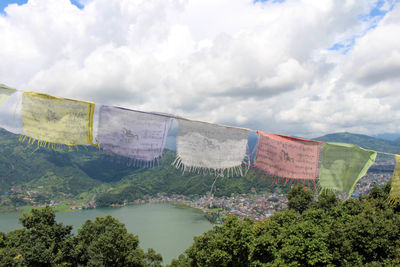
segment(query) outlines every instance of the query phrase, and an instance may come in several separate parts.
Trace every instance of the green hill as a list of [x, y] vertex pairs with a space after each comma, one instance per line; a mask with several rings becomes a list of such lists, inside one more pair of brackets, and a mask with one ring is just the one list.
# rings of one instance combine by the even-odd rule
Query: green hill
[[[165, 150], [160, 166], [152, 168], [136, 168], [129, 166], [123, 161], [114, 158], [105, 159], [102, 153], [93, 147], [82, 148], [77, 151], [69, 152], [62, 150], [55, 151], [50, 149], [41, 148], [36, 150], [36, 145], [29, 145], [18, 141], [19, 136], [0, 129], [0, 195], [3, 205], [22, 206], [31, 203], [45, 203], [61, 201], [72, 199], [82, 201], [96, 201], [100, 205], [108, 205], [114, 203], [121, 203], [125, 200], [131, 201], [146, 195], [154, 195], [158, 193], [192, 195], [202, 195], [208, 193], [216, 177], [197, 174], [184, 174], [170, 165], [175, 157], [175, 152]], [[254, 172], [250, 172], [243, 177], [217, 178], [213, 192], [217, 196], [229, 196], [233, 193], [245, 193], [250, 192], [252, 188], [256, 188], [260, 192], [269, 192], [277, 186], [266, 179], [260, 179]]]
[[[29, 145], [18, 141], [19, 136], [0, 129], [0, 200], [3, 207], [58, 202], [60, 203], [66, 200], [74, 200], [70, 203], [81, 203], [95, 202], [101, 206], [121, 203], [125, 200], [132, 201], [147, 195], [154, 195], [158, 193], [192, 195], [202, 195], [208, 193], [216, 177], [197, 174], [184, 174], [179, 170], [175, 169], [171, 164], [175, 157], [175, 151], [165, 150], [160, 166], [152, 168], [136, 168], [127, 165], [124, 161], [113, 158], [105, 159], [102, 153], [94, 147], [82, 148], [78, 151], [69, 152], [65, 150], [37, 149], [35, 145]], [[267, 192], [275, 190], [279, 187], [267, 179], [262, 179], [251, 170], [245, 177], [217, 178], [213, 192], [217, 196], [229, 196], [233, 193], [249, 193], [253, 187], [259, 192]], [[321, 141], [353, 143], [364, 148], [393, 153], [400, 153], [400, 145], [393, 141], [389, 141], [364, 135], [347, 133], [335, 133], [316, 138]]]
[[[360, 134], [356, 134], [346, 132], [342, 133], [334, 133], [319, 137], [314, 139], [315, 140], [326, 142], [340, 142], [345, 143], [354, 144], [366, 149], [378, 151], [382, 152], [400, 154], [400, 142], [381, 139], [365, 135]], [[378, 154], [378, 159], [385, 160], [394, 157]]]

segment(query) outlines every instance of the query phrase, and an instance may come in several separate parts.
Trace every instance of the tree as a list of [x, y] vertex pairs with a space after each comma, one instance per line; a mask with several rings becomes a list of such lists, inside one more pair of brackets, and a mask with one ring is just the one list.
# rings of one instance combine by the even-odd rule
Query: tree
[[23, 215], [19, 220], [24, 228], [14, 230], [6, 234], [3, 238], [4, 248], [0, 252], [0, 265], [4, 266], [9, 264], [14, 265], [20, 264], [30, 266], [47, 266], [60, 264], [69, 265], [72, 259], [72, 251], [73, 247], [71, 231], [73, 227], [64, 225], [55, 221], [55, 213], [49, 206], [42, 209], [33, 209], [31, 213]]
[[[76, 245], [75, 249], [77, 264], [84, 266], [90, 265], [91, 266], [146, 266], [145, 258], [146, 256], [142, 249], [139, 246], [139, 242], [138, 237], [130, 233], [128, 233], [124, 225], [108, 214], [106, 217], [97, 217], [94, 221], [88, 220], [84, 223], [82, 227], [78, 230], [78, 234], [75, 239]], [[151, 261], [151, 260], [155, 253], [151, 252], [151, 256], [147, 259]]]
[[188, 266], [400, 266], [400, 216], [394, 207], [387, 205], [386, 198], [391, 186], [386, 186], [372, 189], [369, 196], [356, 199], [341, 201], [331, 192], [321, 192], [317, 202], [313, 200], [312, 193], [302, 188], [292, 188], [288, 196], [290, 208], [282, 212], [278, 212], [264, 221], [256, 222], [248, 220], [240, 221], [231, 216], [222, 226], [217, 227], [201, 236], [195, 238], [194, 242], [179, 258], [172, 261], [170, 265], [175, 267]]
[[312, 203], [313, 199], [313, 193], [311, 190], [307, 190], [300, 186], [296, 186], [291, 188], [288, 194], [288, 205], [289, 209], [292, 209], [300, 213], [303, 213], [309, 206]]
[[56, 266], [60, 265], [65, 266], [137, 266], [160, 267], [162, 260], [161, 255], [156, 253], [153, 249], [149, 249], [145, 254], [139, 246], [138, 236], [128, 233], [124, 225], [114, 218], [110, 216], [102, 217], [97, 217], [95, 221], [86, 221], [75, 238], [71, 233], [72, 227], [64, 225], [55, 221], [55, 212], [48, 206], [42, 209], [34, 209], [29, 213], [23, 215], [20, 219], [23, 228], [14, 230], [6, 234], [0, 233], [0, 266]]
[[328, 190], [322, 190], [318, 196], [318, 202], [316, 202], [316, 208], [318, 208], [322, 209], [326, 211], [330, 210], [334, 207], [339, 203], [339, 200], [334, 193]]
[[211, 230], [199, 237], [195, 237], [194, 242], [185, 252], [187, 256], [182, 255], [178, 259], [171, 262], [171, 266], [244, 266], [249, 266], [249, 256], [252, 237], [252, 227], [254, 221], [247, 219], [240, 221], [234, 216], [229, 216], [223, 226], [216, 226]]
[[145, 256], [145, 260], [146, 266], [151, 267], [162, 267], [161, 263], [163, 260], [161, 254], [155, 252], [157, 251], [153, 250], [155, 249], [149, 248]]

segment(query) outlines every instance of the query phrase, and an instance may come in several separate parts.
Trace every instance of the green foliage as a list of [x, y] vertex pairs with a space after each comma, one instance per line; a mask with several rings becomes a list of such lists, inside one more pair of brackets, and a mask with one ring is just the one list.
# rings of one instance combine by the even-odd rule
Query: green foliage
[[[322, 192], [316, 201], [309, 195], [309, 191], [299, 187], [291, 189], [289, 196], [293, 203], [292, 208], [277, 213], [263, 221], [253, 221], [249, 219], [239, 220], [234, 216], [229, 216], [222, 226], [217, 226], [200, 236], [194, 238], [194, 242], [182, 255], [172, 261], [170, 266], [180, 267], [185, 266], [364, 266], [398, 266], [400, 262], [400, 216], [397, 210], [386, 203], [390, 185], [375, 187], [367, 197], [340, 202], [330, 191]], [[84, 223], [75, 236], [71, 232], [72, 227], [56, 222], [54, 211], [49, 207], [41, 209], [33, 209], [31, 213], [25, 214], [19, 219], [23, 227], [5, 234], [0, 232], [0, 266], [145, 266], [160, 267], [162, 260], [161, 255], [150, 249], [145, 253], [139, 246], [138, 237], [128, 232], [122, 223], [110, 216], [98, 217], [93, 221], [89, 220]]]
[[25, 214], [19, 219], [23, 228], [14, 230], [6, 234], [0, 232], [0, 266], [120, 266], [138, 266], [161, 267], [162, 257], [151, 248], [146, 254], [139, 246], [138, 236], [128, 233], [124, 225], [114, 218], [110, 216], [102, 217], [97, 217], [93, 222], [89, 220], [85, 222], [76, 235], [71, 234], [72, 227], [57, 223], [55, 219], [55, 212], [48, 206], [42, 209], [33, 209], [31, 213]]
[[146, 266], [151, 267], [162, 267], [162, 258], [161, 254], [155, 252], [157, 251], [153, 250], [155, 249], [149, 248], [145, 256], [145, 260]]
[[194, 243], [186, 252], [193, 266], [248, 266], [249, 263], [248, 258], [250, 251], [250, 244], [252, 235], [251, 228], [254, 222], [248, 219], [244, 220], [243, 222], [239, 221], [233, 215], [225, 221], [225, 227], [216, 227], [212, 230], [199, 237], [196, 237]]
[[311, 203], [312, 202], [314, 193], [310, 190], [307, 190], [300, 186], [296, 186], [291, 188], [288, 194], [288, 205], [289, 209], [292, 209], [300, 213], [301, 213], [308, 208], [308, 207]]
[[[255, 222], [247, 219], [243, 221], [230, 217], [221, 225], [194, 239], [194, 243], [184, 253], [171, 262], [171, 266], [393, 266], [400, 265], [400, 205], [390, 207], [386, 201], [390, 188], [390, 182], [386, 186], [373, 188], [368, 196], [341, 202], [332, 192], [323, 191], [317, 199], [313, 199], [313, 193], [300, 187], [292, 188], [288, 194], [289, 209], [275, 214], [265, 221]], [[36, 189], [40, 193], [31, 197], [39, 202], [46, 202], [55, 197], [68, 195], [76, 197], [80, 194], [90, 196], [89, 191], [97, 195], [96, 203], [100, 206], [107, 206], [162, 192], [169, 194], [200, 195], [209, 191], [216, 177], [182, 173], [170, 165], [176, 154], [170, 151], [165, 152], [162, 166], [150, 169], [129, 167], [123, 163], [119, 164], [102, 159], [100, 152], [93, 148], [82, 149], [78, 152], [52, 151], [40, 149], [33, 153], [35, 148], [20, 144], [15, 136], [0, 130], [0, 144], [2, 148], [0, 155], [0, 193], [4, 192], [17, 185], [24, 190]], [[20, 220], [23, 227], [5, 234], [0, 232], [0, 266], [155, 266], [161, 266], [162, 257], [150, 248], [146, 254], [139, 246], [138, 237], [127, 232], [125, 226], [110, 216], [86, 222], [74, 237], [70, 227], [56, 222], [54, 211], [47, 207], [41, 210], [33, 209], [31, 213], [23, 215]], [[249, 192], [253, 187], [260, 191], [274, 191], [270, 181], [261, 179], [251, 170], [246, 176], [226, 179], [217, 178], [214, 194], [218, 196]], [[358, 144], [366, 148], [389, 151], [386, 143], [370, 139], [364, 136], [345, 133], [334, 136], [326, 136], [325, 141], [338, 141]], [[27, 204], [25, 199], [18, 197], [18, 193], [11, 193], [8, 201], [16, 206]], [[391, 148], [396, 149], [400, 147], [390, 144]]]
[[113, 204], [121, 204], [123, 201], [123, 199], [119, 198], [120, 197], [116, 194], [108, 193], [103, 193], [96, 198], [96, 205], [99, 207], [107, 207]]
[[17, 136], [0, 129], [0, 144], [2, 148], [0, 152], [0, 195], [7, 191], [10, 193], [10, 187], [15, 186], [23, 187], [27, 190], [33, 190], [38, 191], [47, 198], [65, 194], [70, 194], [75, 195], [89, 190], [102, 184], [95, 179], [87, 175], [80, 167], [79, 163], [83, 164], [87, 160], [87, 155], [92, 153], [92, 158], [96, 153], [94, 148], [89, 151], [84, 150], [76, 152], [58, 151], [42, 148], [36, 150], [36, 146], [20, 143]]
[[15, 266], [20, 264], [26, 266], [45, 266], [61, 264], [71, 265], [67, 262], [71, 262], [73, 245], [71, 231], [73, 227], [64, 225], [55, 221], [55, 215], [53, 211], [49, 206], [40, 210], [35, 209], [29, 214], [24, 214], [20, 221], [24, 228], [14, 230], [6, 234], [3, 240], [4, 244], [4, 248], [0, 250], [0, 266]]
[[[114, 188], [110, 191], [99, 194], [96, 198], [96, 204], [99, 206], [106, 206], [112, 204], [121, 204], [124, 200], [131, 201], [140, 198], [144, 195], [155, 195], [162, 192], [168, 195], [177, 194], [189, 196], [192, 195], [203, 195], [210, 192], [211, 186], [216, 178], [215, 176], [187, 173], [184, 174], [171, 165], [175, 158], [175, 153], [170, 151], [165, 151], [163, 156], [162, 163], [160, 167], [136, 169], [119, 181], [113, 183]], [[265, 192], [273, 191], [275, 185], [268, 179], [262, 179], [253, 171], [249, 171], [246, 176], [241, 177], [217, 178], [213, 192], [216, 197], [225, 196], [231, 196], [232, 193], [238, 194], [251, 192], [251, 188], [257, 188], [258, 191]]]
[[[112, 204], [122, 204], [124, 200], [131, 201], [141, 198], [145, 195], [154, 195], [158, 193], [189, 195], [203, 195], [209, 192], [216, 176], [187, 173], [184, 174], [171, 165], [175, 158], [175, 152], [165, 150], [161, 164], [153, 168], [136, 168], [128, 165], [126, 160], [114, 158], [105, 158], [101, 151], [93, 147], [81, 148], [77, 151], [70, 152], [61, 150], [57, 151], [43, 148], [36, 150], [36, 146], [20, 143], [17, 136], [0, 129], [0, 144], [2, 148], [0, 152], [0, 195], [7, 191], [11, 194], [10, 188], [17, 186], [21, 188], [11, 200], [14, 207], [31, 204], [17, 195], [19, 193], [27, 195], [25, 191], [34, 191], [38, 193], [30, 198], [41, 204], [48, 204], [52, 200], [78, 199], [84, 194], [89, 200], [95, 200], [97, 205], [101, 207], [108, 206]], [[238, 194], [251, 192], [251, 188], [256, 188], [260, 192], [269, 192], [274, 190], [276, 186], [267, 179], [262, 179], [253, 171], [249, 171], [247, 175], [242, 177], [218, 178], [213, 189], [213, 194], [218, 197], [223, 196], [229, 196], [233, 193]]]
[[331, 209], [338, 204], [339, 200], [334, 193], [328, 190], [321, 190], [323, 191], [319, 193], [318, 198], [318, 202], [314, 202], [315, 207], [318, 208], [322, 209], [326, 211], [330, 210]]
[[76, 257], [78, 260], [78, 264], [84, 266], [145, 266], [145, 253], [138, 247], [139, 243], [138, 237], [128, 233], [124, 225], [114, 218], [109, 215], [105, 217], [97, 217], [93, 222], [89, 220], [84, 223], [82, 227], [78, 230], [78, 234], [75, 239], [76, 246], [75, 249]]
[[231, 217], [223, 225], [218, 226], [201, 236], [195, 238], [194, 243], [179, 258], [172, 261], [170, 266], [398, 266], [400, 262], [400, 216], [386, 201], [390, 186], [376, 187], [367, 198], [352, 199], [342, 202], [331, 193], [327, 191], [322, 193], [317, 200], [310, 198], [308, 191], [301, 188], [293, 188], [289, 194], [292, 201], [291, 209], [276, 213], [268, 219], [259, 222], [241, 221]]

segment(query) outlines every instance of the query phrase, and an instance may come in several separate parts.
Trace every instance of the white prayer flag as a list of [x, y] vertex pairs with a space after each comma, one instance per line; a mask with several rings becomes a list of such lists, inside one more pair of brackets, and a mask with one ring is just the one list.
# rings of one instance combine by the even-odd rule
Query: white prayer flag
[[179, 131], [177, 143], [177, 157], [173, 164], [178, 168], [182, 168], [185, 173], [185, 171], [194, 172], [204, 172], [221, 176], [243, 175], [241, 165], [246, 155], [248, 136], [248, 130], [239, 128], [228, 127], [202, 122], [198, 122], [182, 119], [178, 119], [179, 125]]

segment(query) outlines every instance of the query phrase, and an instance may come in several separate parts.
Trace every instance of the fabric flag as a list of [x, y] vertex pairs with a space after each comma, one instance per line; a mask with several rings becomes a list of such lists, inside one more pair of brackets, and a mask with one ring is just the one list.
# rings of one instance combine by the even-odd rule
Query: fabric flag
[[366, 174], [369, 168], [374, 162], [378, 152], [363, 149], [355, 145], [340, 143], [325, 143], [322, 151], [319, 179], [319, 184], [322, 189], [328, 189], [343, 192], [347, 192], [350, 197], [358, 180]]
[[392, 204], [399, 203], [400, 201], [400, 155], [395, 155], [396, 163], [395, 168], [393, 174], [391, 185], [391, 189], [389, 195], [388, 201]]
[[0, 106], [14, 93], [17, 91], [16, 89], [8, 87], [8, 86], [1, 84], [0, 85]]
[[110, 155], [115, 156], [121, 156], [132, 160], [131, 163], [136, 166], [151, 166], [155, 160], [161, 157], [165, 146], [166, 140], [172, 121], [171, 115], [152, 113], [146, 113], [117, 107], [107, 106], [101, 106], [98, 133], [97, 138], [101, 148]]
[[51, 146], [54, 148], [56, 144], [73, 146], [89, 144], [93, 144], [93, 123], [94, 103], [86, 102], [82, 101], [56, 97], [45, 94], [32, 92], [24, 92], [22, 100], [22, 131], [25, 136], [20, 140], [23, 141], [29, 136], [29, 142], [33, 144], [38, 139], [38, 146]]
[[268, 133], [257, 131], [259, 136], [255, 161], [255, 167], [260, 170], [265, 172], [270, 175], [276, 176], [287, 179], [286, 182], [291, 179], [298, 180], [303, 180], [304, 184], [306, 180], [316, 180], [318, 175], [319, 159], [322, 143], [318, 141], [296, 138], [288, 136]]
[[246, 155], [247, 147], [248, 133], [247, 129], [236, 128], [223, 126], [202, 122], [192, 121], [185, 119], [178, 119], [179, 129], [177, 143], [177, 157], [173, 164], [178, 168], [182, 168], [184, 172], [200, 172], [212, 174], [219, 176], [243, 175], [241, 165]]

